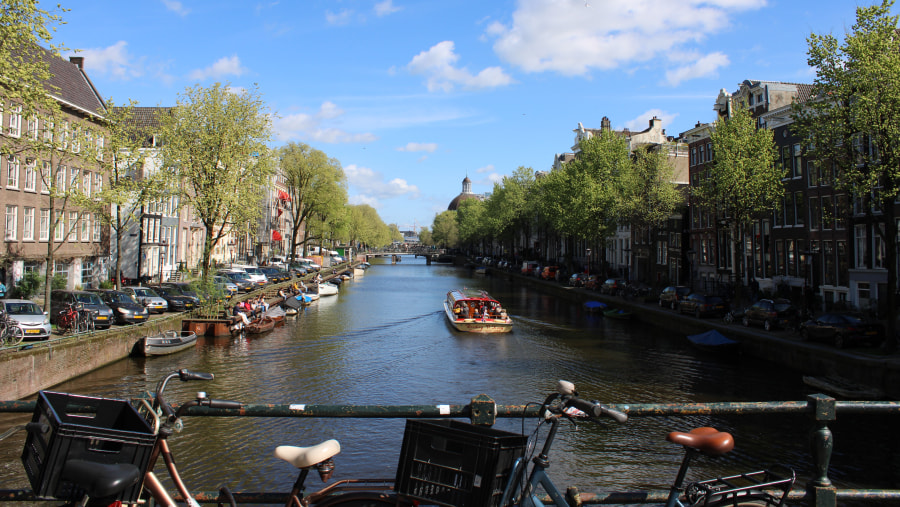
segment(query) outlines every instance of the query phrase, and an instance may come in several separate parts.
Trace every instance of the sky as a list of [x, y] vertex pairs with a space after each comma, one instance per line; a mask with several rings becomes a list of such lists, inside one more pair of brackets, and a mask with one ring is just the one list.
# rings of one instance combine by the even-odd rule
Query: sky
[[806, 64], [809, 34], [832, 34], [841, 39], [853, 27], [856, 5], [870, 6], [873, 1], [833, 0], [539, 0], [197, 0], [62, 0], [66, 11], [52, 41], [69, 49], [62, 54], [83, 56], [86, 72], [102, 96], [121, 104], [134, 99], [142, 106], [174, 106], [188, 87], [219, 82], [241, 89], [257, 88], [273, 117], [273, 148], [292, 142], [305, 143], [339, 161], [347, 177], [349, 203], [372, 205], [384, 222], [406, 230], [428, 226], [462, 190], [462, 179], [469, 177], [474, 193], [486, 193], [519, 167], [549, 171], [556, 154], [572, 152], [577, 124], [596, 129], [607, 116], [615, 129], [645, 130], [653, 116], [662, 119], [667, 135], [676, 136], [698, 123], [716, 120], [712, 107], [720, 90], [734, 92], [745, 79], [812, 84], [816, 73]]

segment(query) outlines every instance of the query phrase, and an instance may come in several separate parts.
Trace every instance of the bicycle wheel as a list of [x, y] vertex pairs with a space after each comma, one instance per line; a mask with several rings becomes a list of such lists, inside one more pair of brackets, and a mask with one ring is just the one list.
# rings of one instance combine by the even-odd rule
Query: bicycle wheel
[[14, 346], [20, 344], [24, 339], [24, 332], [22, 328], [18, 326], [10, 326], [8, 329], [8, 333], [6, 337], [6, 342], [8, 346]]

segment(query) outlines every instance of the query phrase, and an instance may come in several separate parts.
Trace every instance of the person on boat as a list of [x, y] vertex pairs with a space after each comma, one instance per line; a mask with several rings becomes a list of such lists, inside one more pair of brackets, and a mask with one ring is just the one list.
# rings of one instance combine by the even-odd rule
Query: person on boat
[[256, 301], [256, 307], [257, 313], [262, 314], [260, 315], [265, 315], [267, 311], [269, 306], [263, 295], [260, 295]]
[[468, 304], [466, 303], [461, 303], [461, 315], [463, 319], [468, 319], [470, 316], [470, 309]]

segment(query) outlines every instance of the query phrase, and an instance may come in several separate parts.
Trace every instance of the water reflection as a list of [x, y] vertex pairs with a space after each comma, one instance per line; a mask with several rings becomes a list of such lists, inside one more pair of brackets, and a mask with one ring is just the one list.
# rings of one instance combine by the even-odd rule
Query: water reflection
[[[269, 334], [253, 337], [201, 339], [196, 349], [168, 357], [124, 360], [53, 389], [123, 398], [153, 387], [158, 379], [171, 370], [183, 367], [217, 374], [214, 382], [171, 385], [173, 399], [186, 399], [201, 389], [213, 397], [256, 403], [357, 404], [463, 404], [484, 392], [500, 404], [539, 402], [560, 378], [574, 382], [584, 396], [610, 403], [669, 403], [703, 401], [803, 400], [806, 393], [797, 373], [759, 361], [744, 358], [727, 362], [695, 353], [683, 338], [637, 322], [612, 321], [584, 311], [581, 306], [498, 277], [477, 276], [465, 270], [406, 258], [396, 266], [379, 260], [362, 277], [343, 284], [338, 296], [326, 297]], [[735, 433], [738, 446], [730, 457], [696, 467], [698, 475], [755, 468], [761, 463], [786, 462], [808, 476], [807, 433], [811, 423], [804, 417], [745, 417], [694, 416], [668, 418], [633, 418], [626, 424], [583, 425], [562, 429], [550, 473], [562, 484], [578, 486], [581, 490], [663, 488], [670, 482], [681, 458], [681, 450], [663, 441], [667, 431], [709, 424]], [[198, 489], [213, 489], [224, 482], [236, 490], [288, 490], [295, 476], [290, 467], [270, 457], [273, 447], [283, 444], [308, 445], [333, 437], [343, 442], [336, 477], [393, 477], [403, 433], [404, 420], [281, 418], [197, 418], [186, 420], [185, 431], [170, 440], [188, 484]], [[480, 336], [456, 332], [446, 323], [440, 305], [448, 289], [467, 286], [485, 289], [500, 301], [516, 322], [511, 334]], [[877, 448], [866, 444], [866, 467], [851, 468], [853, 447], [836, 448], [832, 478], [852, 484], [872, 476], [868, 468], [890, 463], [894, 442]], [[9, 487], [27, 485], [18, 460], [22, 442], [0, 442], [0, 480]], [[521, 420], [499, 420], [497, 427], [521, 431]], [[893, 479], [885, 472], [875, 478], [885, 488]], [[16, 417], [2, 416], [0, 423], [6, 426]], [[837, 442], [853, 442], [838, 433]]]

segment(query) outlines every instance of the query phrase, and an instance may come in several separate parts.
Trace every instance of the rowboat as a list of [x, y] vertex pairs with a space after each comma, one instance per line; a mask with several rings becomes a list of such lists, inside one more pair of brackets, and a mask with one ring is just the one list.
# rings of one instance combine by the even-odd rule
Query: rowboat
[[584, 303], [583, 305], [586, 311], [591, 312], [601, 312], [609, 309], [609, 306], [605, 303], [598, 301], [592, 300]]
[[134, 355], [144, 356], [145, 357], [172, 354], [193, 347], [197, 339], [197, 334], [191, 331], [181, 331], [167, 330], [155, 335], [147, 336], [143, 337], [138, 341], [133, 350]]
[[512, 321], [498, 301], [494, 299], [482, 290], [464, 288], [449, 291], [443, 303], [446, 316], [451, 325], [458, 331], [487, 334], [511, 332], [512, 328]]
[[276, 324], [275, 320], [270, 317], [262, 317], [253, 320], [248, 325], [244, 326], [244, 332], [248, 334], [259, 334], [270, 331], [274, 328]]
[[836, 375], [832, 375], [823, 377], [809, 376], [802, 376], [803, 382], [809, 386], [823, 391], [827, 394], [834, 395], [846, 400], [875, 400], [884, 399], [885, 393], [877, 388], [864, 385]]
[[632, 313], [626, 310], [620, 309], [610, 309], [603, 311], [604, 316], [610, 318], [622, 320], [628, 320], [632, 318]]

